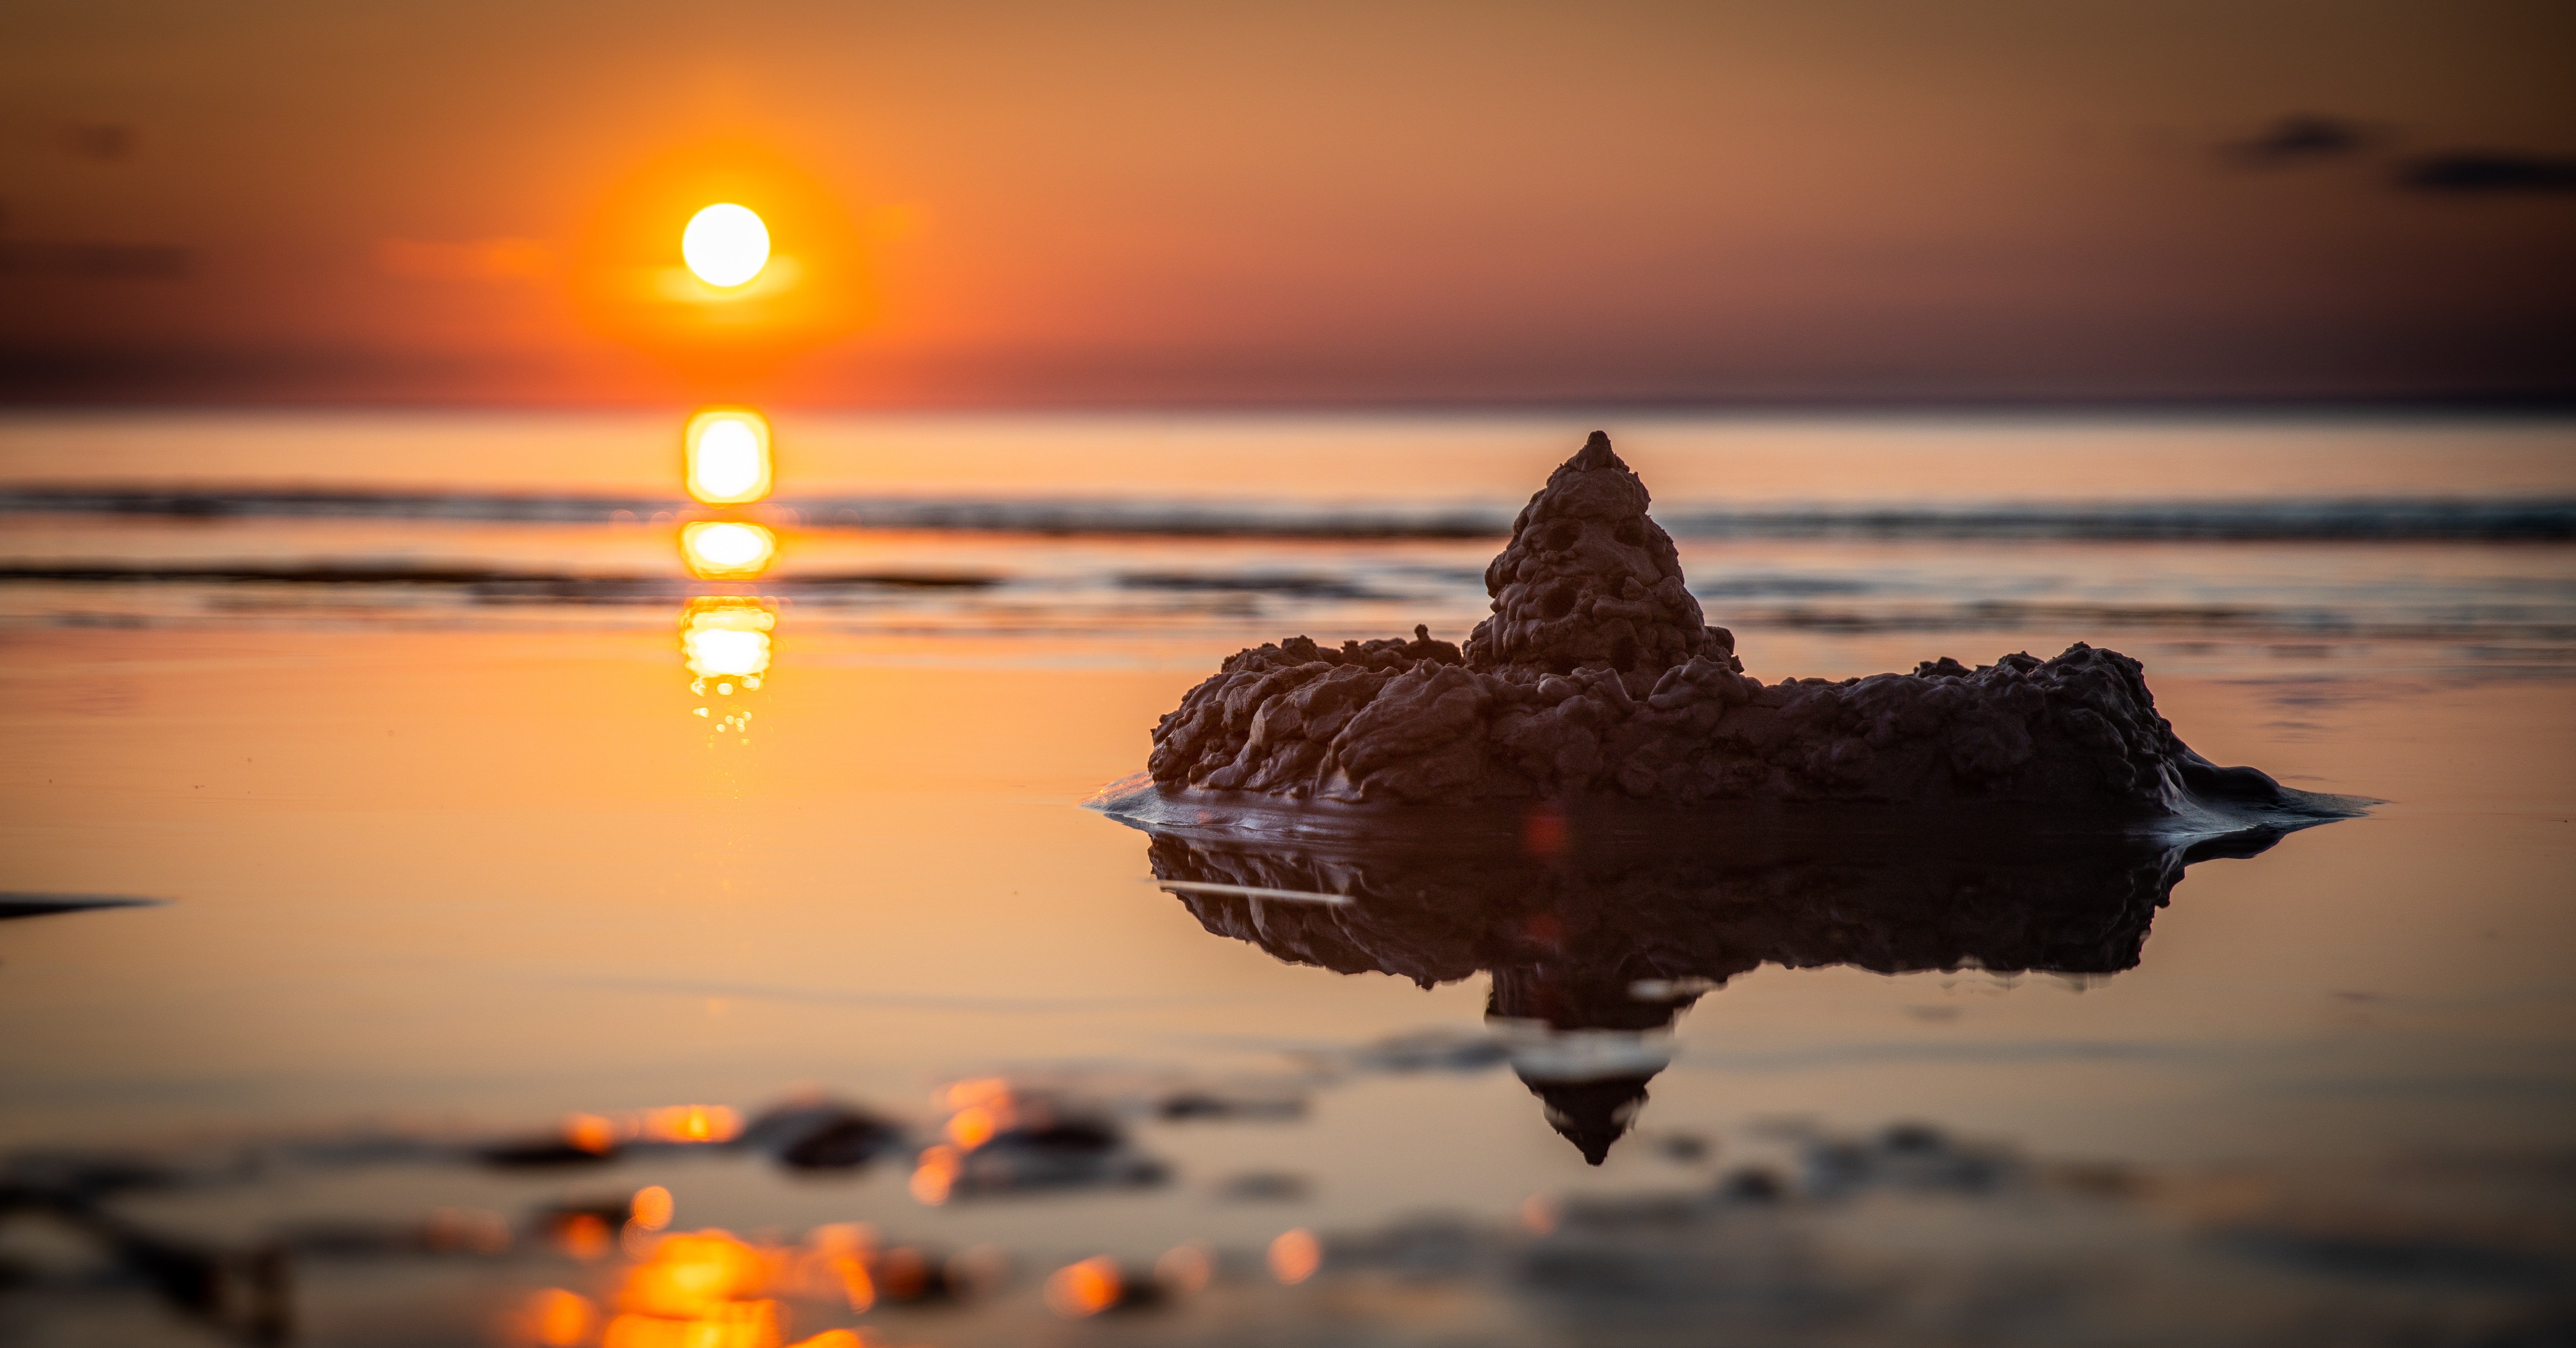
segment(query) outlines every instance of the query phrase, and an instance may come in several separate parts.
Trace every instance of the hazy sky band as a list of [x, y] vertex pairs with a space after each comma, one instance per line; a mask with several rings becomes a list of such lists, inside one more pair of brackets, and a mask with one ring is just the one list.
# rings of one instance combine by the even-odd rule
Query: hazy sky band
[[[627, 402], [717, 396], [868, 405], [2576, 397], [2576, 97], [2563, 73], [2576, 21], [2558, 5], [1907, 4], [1299, 7], [908, 5], [274, 5], [221, 13], [168, 3], [14, 5], [0, 23], [7, 101], [0, 165], [0, 393], [15, 400]], [[808, 284], [836, 305], [759, 359], [719, 359], [608, 314], [585, 287], [639, 180], [731, 156], [797, 179], [840, 249]]]

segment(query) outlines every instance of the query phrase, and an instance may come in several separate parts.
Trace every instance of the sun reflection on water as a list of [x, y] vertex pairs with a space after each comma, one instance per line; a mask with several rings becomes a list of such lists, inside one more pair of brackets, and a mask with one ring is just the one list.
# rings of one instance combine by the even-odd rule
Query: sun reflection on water
[[[705, 700], [691, 710], [717, 734], [747, 738], [754, 712], [747, 701], [761, 689], [771, 665], [778, 608], [767, 600], [745, 596], [705, 596], [688, 601], [681, 612], [681, 649], [692, 693]], [[755, 408], [718, 405], [697, 410], [683, 426], [683, 483], [692, 498], [709, 505], [734, 506], [760, 501], [772, 490], [771, 434], [767, 421]], [[756, 580], [777, 558], [777, 536], [764, 526], [737, 518], [684, 522], [677, 541], [689, 574], [704, 580]]]
[[691, 574], [703, 580], [747, 580], [759, 578], [777, 558], [777, 537], [770, 529], [757, 524], [731, 520], [689, 522], [681, 527], [681, 552]]
[[742, 505], [762, 500], [772, 491], [774, 471], [771, 430], [765, 417], [752, 407], [719, 406], [700, 409], [689, 417], [683, 429], [683, 477], [686, 490], [695, 500], [708, 505]]
[[774, 605], [756, 597], [712, 596], [691, 600], [681, 612], [681, 645], [684, 664], [691, 677], [690, 691], [703, 700], [692, 713], [710, 722], [712, 732], [747, 737], [754, 717], [753, 696], [763, 689], [772, 664], [778, 612]]

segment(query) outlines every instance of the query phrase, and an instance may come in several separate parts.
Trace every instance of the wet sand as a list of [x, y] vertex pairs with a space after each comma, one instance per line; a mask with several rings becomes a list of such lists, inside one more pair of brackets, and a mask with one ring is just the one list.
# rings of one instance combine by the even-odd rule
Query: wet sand
[[[819, 640], [783, 659], [750, 743], [710, 742], [664, 641], [651, 638], [55, 632], [11, 641], [9, 735], [33, 775], [10, 815], [11, 888], [167, 896], [174, 905], [13, 925], [2, 996], [56, 1032], [9, 1046], [12, 1141], [157, 1130], [138, 1098], [182, 1110], [173, 1123], [279, 1123], [345, 1113], [533, 1116], [674, 1098], [747, 1098], [807, 1078], [904, 1095], [979, 1063], [1110, 1055], [1208, 1060], [1192, 1037], [1316, 1043], [1456, 1017], [1479, 993], [1296, 970], [1211, 939], [1144, 879], [1143, 840], [1071, 804], [1137, 756], [1141, 732], [1187, 674], [886, 668]], [[2050, 1146], [2157, 1158], [2246, 1154], [2302, 1115], [2298, 1149], [2388, 1146], [2435, 1135], [2477, 1144], [2543, 1141], [2565, 1119], [2547, 1046], [2564, 1045], [2573, 918], [2556, 901], [2576, 843], [2576, 710], [2555, 683], [2357, 687], [2161, 680], [2167, 711], [2231, 757], [2261, 759], [2301, 786], [2390, 798], [2372, 817], [2289, 838], [2264, 857], [2197, 867], [2157, 924], [2142, 968], [2090, 988], [1961, 976], [1764, 971], [1730, 986], [1684, 1019], [1685, 1056], [1729, 1079], [1727, 1113], [1927, 1114]], [[2136, 1099], [2216, 1090], [2231, 1107], [2139, 1116]]]

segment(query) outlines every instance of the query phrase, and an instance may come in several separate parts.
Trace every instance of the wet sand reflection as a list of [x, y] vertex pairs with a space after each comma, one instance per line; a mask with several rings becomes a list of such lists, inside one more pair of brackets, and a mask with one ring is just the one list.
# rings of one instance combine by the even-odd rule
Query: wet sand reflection
[[2193, 862], [2261, 853], [2281, 835], [2268, 829], [2195, 839], [2078, 832], [2019, 815], [1927, 820], [1868, 814], [1580, 815], [1539, 806], [1522, 818], [1382, 820], [1370, 834], [1300, 841], [1175, 822], [1122, 821], [1149, 831], [1152, 872], [1211, 933], [1249, 942], [1287, 963], [1400, 975], [1428, 988], [1486, 971], [1492, 977], [1486, 1016], [1517, 1075], [1542, 1102], [1549, 1123], [1597, 1166], [1638, 1116], [1650, 1081], [1672, 1060], [1669, 1030], [1701, 996], [1764, 964], [1801, 968], [1847, 965], [1887, 974], [1932, 970], [2107, 976], [2137, 966], [2151, 921]]

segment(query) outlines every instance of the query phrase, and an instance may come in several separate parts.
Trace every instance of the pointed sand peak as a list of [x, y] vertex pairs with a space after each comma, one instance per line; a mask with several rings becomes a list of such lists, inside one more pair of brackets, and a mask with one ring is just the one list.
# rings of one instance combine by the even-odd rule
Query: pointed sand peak
[[1476, 667], [1527, 666], [1565, 674], [1587, 667], [1651, 676], [1704, 652], [1709, 640], [1700, 609], [1685, 584], [1671, 538], [1646, 514], [1650, 499], [1642, 480], [1619, 459], [1605, 433], [1594, 431], [1580, 450], [1557, 468], [1516, 519], [1510, 541], [1485, 573], [1494, 613], [1469, 638], [1467, 660]]
[[1614, 450], [1605, 431], [1592, 431], [1583, 447], [1556, 470], [1550, 478], [1570, 472], [1610, 469], [1625, 473], [1630, 471]]

